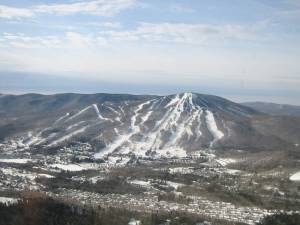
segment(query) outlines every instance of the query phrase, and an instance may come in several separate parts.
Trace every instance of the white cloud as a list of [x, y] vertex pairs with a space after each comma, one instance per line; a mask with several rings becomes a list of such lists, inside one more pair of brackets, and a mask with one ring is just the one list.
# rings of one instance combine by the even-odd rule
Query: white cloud
[[102, 27], [113, 29], [121, 28], [122, 26], [120, 22], [86, 22], [78, 24], [82, 26], [88, 26], [95, 27], [104, 28]]
[[[133, 42], [164, 43], [175, 44], [189, 44], [198, 45], [214, 43], [222, 43], [223, 41], [242, 40], [256, 40], [257, 34], [254, 29], [235, 25], [223, 25], [195, 24], [173, 23], [143, 23], [134, 29], [130, 30], [124, 30], [114, 29], [102, 31], [97, 34], [85, 34], [72, 31], [72, 30], [57, 36], [30, 36], [20, 33], [13, 34], [9, 33], [4, 33], [2, 39], [3, 39], [2, 43], [5, 45], [21, 48], [36, 48], [49, 47], [59, 48], [70, 47], [91, 47], [113, 45], [117, 42], [124, 42], [128, 41]], [[114, 26], [114, 24], [104, 24], [108, 26]]]
[[79, 46], [82, 46], [92, 43], [93, 39], [87, 36], [85, 36], [75, 32], [67, 32], [66, 35], [67, 39], [69, 40], [71, 44]]
[[197, 44], [202, 44], [205, 42], [210, 41], [231, 39], [240, 40], [254, 40], [257, 36], [255, 32], [252, 28], [247, 28], [242, 26], [234, 25], [220, 25], [198, 24], [172, 23], [143, 23], [134, 30], [116, 31], [106, 31], [100, 32], [100, 35], [109, 39], [120, 41], [135, 41], [139, 40], [153, 42], [169, 42], [174, 43]]
[[11, 19], [26, 17], [32, 17], [34, 14], [31, 10], [23, 8], [7, 7], [9, 6], [0, 5], [0, 18]]
[[80, 33], [74, 32], [66, 32], [66, 42], [64, 46], [64, 47], [79, 48], [92, 47], [107, 46], [108, 44], [106, 39], [101, 37], [97, 37], [92, 35], [84, 35]]
[[3, 47], [5, 46], [9, 46], [19, 48], [52, 48], [61, 46], [62, 42], [58, 37], [54, 36], [28, 36], [22, 33], [13, 34], [9, 33], [4, 33], [3, 36]]
[[107, 46], [107, 40], [103, 38], [92, 35], [87, 35], [71, 31], [65, 33], [58, 36], [31, 36], [21, 33], [3, 33], [2, 38], [0, 35], [0, 47], [3, 48], [7, 47], [20, 48], [25, 48], [29, 49], [32, 48], [37, 49], [37, 48], [41, 49], [52, 48], [59, 49], [57, 48], [63, 49], [70, 48], [68, 49], [81, 48], [83, 49], [88, 47]]
[[96, 0], [92, 1], [84, 1], [66, 4], [50, 4], [40, 5], [36, 7], [35, 6], [35, 11], [42, 13], [49, 13], [62, 14], [64, 15], [80, 13], [85, 14], [91, 14], [103, 16], [111, 16], [119, 13], [123, 10], [132, 7], [136, 2], [136, 0]]
[[[94, 0], [90, 1], [82, 1], [73, 3], [59, 4], [48, 4], [38, 5], [26, 8], [8, 7], [10, 6], [0, 5], [0, 18], [11, 19], [16, 19], [28, 17], [32, 17], [37, 14], [40, 13], [59, 14], [64, 15], [77, 14], [79, 13], [84, 14], [88, 14], [102, 16], [112, 16], [119, 13], [123, 10], [127, 9], [137, 4], [137, 0]], [[116, 24], [107, 24], [107, 26], [111, 25], [110, 28]]]

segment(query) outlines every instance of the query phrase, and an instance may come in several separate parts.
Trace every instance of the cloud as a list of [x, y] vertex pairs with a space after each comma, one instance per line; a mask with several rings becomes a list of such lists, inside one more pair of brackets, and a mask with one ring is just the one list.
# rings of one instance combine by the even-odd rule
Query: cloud
[[102, 27], [107, 28], [114, 29], [121, 28], [122, 26], [120, 22], [83, 22], [85, 23], [80, 23], [81, 26], [86, 26], [97, 27], [104, 28]]
[[67, 32], [66, 35], [67, 39], [71, 42], [69, 43], [79, 46], [81, 46], [89, 44], [93, 41], [92, 40], [90, 37], [82, 35], [78, 33], [74, 32]]
[[[140, 42], [174, 44], [185, 44], [200, 45], [208, 43], [221, 43], [225, 41], [245, 40], [250, 41], [256, 40], [258, 35], [254, 28], [235, 25], [221, 25], [199, 24], [173, 23], [142, 23], [133, 29], [112, 29], [106, 30], [96, 33], [85, 34], [77, 32], [71, 30], [65, 33], [59, 34], [56, 36], [30, 36], [20, 33], [13, 34], [11, 33], [4, 33], [2, 37], [2, 45], [11, 46], [19, 48], [40, 48], [44, 47], [49, 48], [80, 47], [103, 46], [114, 45], [114, 42]], [[115, 24], [106, 23], [97, 25], [102, 26], [115, 27]]]
[[32, 17], [34, 14], [31, 10], [23, 8], [7, 7], [9, 6], [0, 5], [0, 18], [11, 19], [16, 19], [26, 17]]
[[2, 39], [3, 37], [3, 47], [10, 47], [8, 46], [19, 48], [53, 48], [61, 46], [62, 42], [58, 37], [54, 36], [28, 36], [22, 33], [13, 34], [11, 33], [4, 33]]
[[105, 22], [99, 25], [107, 28], [120, 28], [121, 26], [122, 25], [118, 22]]
[[65, 46], [63, 47], [80, 48], [91, 47], [96, 46], [94, 47], [101, 46], [107, 46], [108, 44], [106, 39], [92, 35], [85, 35], [80, 33], [74, 32], [66, 32], [65, 37], [66, 35]]
[[32, 36], [21, 33], [4, 33], [0, 38], [0, 48], [24, 48], [28, 49], [32, 48], [34, 49], [41, 48], [39, 49], [48, 48], [61, 49], [72, 48], [70, 49], [78, 48], [82, 48], [94, 46], [107, 46], [107, 40], [101, 37], [96, 36], [91, 34], [89, 35], [83, 34], [76, 32], [70, 31], [57, 36]]
[[221, 25], [199, 24], [173, 23], [141, 23], [137, 28], [133, 30], [115, 31], [106, 31], [100, 32], [101, 36], [111, 40], [124, 41], [139, 41], [137, 40], [152, 42], [165, 42], [172, 43], [195, 44], [202, 44], [205, 42], [210, 41], [231, 39], [240, 40], [252, 40], [256, 39], [256, 34], [254, 29], [241, 26], [237, 25]]
[[0, 5], [0, 18], [9, 19], [16, 19], [21, 18], [32, 17], [38, 14], [44, 13], [51, 14], [69, 15], [74, 14], [86, 14], [102, 16], [112, 16], [117, 14], [124, 10], [134, 6], [138, 0], [93, 0], [91, 1], [82, 1], [73, 3], [59, 4], [46, 4], [38, 5], [26, 8], [21, 8], [11, 7], [3, 5]]
[[79, 13], [84, 14], [90, 14], [102, 16], [112, 16], [121, 12], [122, 10], [127, 9], [133, 6], [136, 2], [136, 0], [95, 0], [93, 1], [84, 1], [66, 4], [48, 4], [36, 6], [35, 9], [36, 12], [45, 13], [49, 13], [67, 15]]

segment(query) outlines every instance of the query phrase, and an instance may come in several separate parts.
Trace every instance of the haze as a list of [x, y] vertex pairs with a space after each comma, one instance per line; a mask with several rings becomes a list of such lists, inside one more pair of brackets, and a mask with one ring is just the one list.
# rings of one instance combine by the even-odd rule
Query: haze
[[11, 93], [38, 92], [42, 93], [75, 92], [87, 93], [94, 92], [161, 94], [189, 91], [219, 95], [238, 101], [248, 101], [257, 100], [283, 103], [300, 104], [300, 67], [299, 63], [300, 53], [300, 0], [229, 0], [221, 1], [211, 0], [207, 1], [191, 0], [184, 1], [172, 0], [103, 0], [83, 1], [77, 0], [53, 1], [49, 0], [31, 1], [1, 0], [0, 8], [0, 93]]

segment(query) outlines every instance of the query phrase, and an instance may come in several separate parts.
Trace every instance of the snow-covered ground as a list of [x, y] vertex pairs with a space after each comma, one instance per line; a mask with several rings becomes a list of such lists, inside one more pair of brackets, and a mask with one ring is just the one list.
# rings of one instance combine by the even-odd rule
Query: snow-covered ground
[[37, 175], [34, 173], [27, 172], [14, 168], [1, 168], [0, 171], [5, 174], [8, 175], [13, 176], [17, 176], [21, 177], [26, 178], [33, 181], [36, 177]]
[[2, 203], [8, 205], [12, 204], [17, 203], [19, 199], [15, 198], [4, 197], [0, 197], [0, 203]]
[[293, 181], [300, 181], [300, 172], [298, 172], [296, 173], [291, 176], [290, 175], [290, 180]]
[[225, 166], [229, 164], [235, 163], [238, 161], [236, 159], [228, 158], [220, 158], [215, 161], [221, 165], [221, 166]]
[[124, 166], [129, 162], [131, 158], [130, 157], [114, 156], [109, 156], [107, 162], [108, 165], [115, 165]]
[[173, 168], [170, 168], [168, 169], [170, 174], [191, 174], [194, 170], [193, 168], [189, 167], [177, 167]]
[[187, 155], [187, 154], [185, 150], [181, 148], [166, 148], [162, 149], [156, 149], [155, 152], [158, 153], [158, 156], [161, 157], [169, 158], [176, 157], [180, 158], [188, 156]]
[[106, 178], [103, 176], [94, 176], [96, 177], [91, 177], [87, 180], [93, 184], [95, 184], [99, 181], [103, 180]]
[[134, 184], [140, 186], [147, 187], [145, 188], [150, 188], [151, 186], [151, 185], [150, 181], [137, 180], [133, 180], [129, 182], [132, 184]]
[[165, 183], [160, 180], [153, 180], [151, 179], [147, 181], [141, 180], [133, 180], [129, 181], [129, 183], [134, 184], [140, 186], [141, 186], [148, 189], [153, 188], [152, 185], [158, 182], [162, 182], [163, 186], [168, 185], [166, 186], [172, 187], [176, 190], [180, 187], [184, 186], [184, 184], [170, 181], [166, 181]]
[[86, 169], [76, 164], [53, 164], [49, 166], [52, 168], [55, 168], [67, 171], [81, 171]]
[[229, 174], [234, 175], [242, 173], [242, 171], [241, 170], [231, 169], [226, 169], [225, 172]]
[[172, 187], [176, 190], [180, 187], [184, 186], [184, 184], [175, 182], [167, 181], [167, 183], [166, 181], [167, 185]]
[[0, 168], [0, 171], [4, 174], [12, 176], [17, 176], [25, 178], [30, 180], [33, 181], [35, 180], [35, 178], [39, 177], [54, 178], [54, 176], [47, 174], [42, 174], [44, 173], [39, 174], [39, 173], [30, 172], [14, 168], [13, 168], [7, 167], [9, 168]]
[[0, 162], [3, 163], [12, 163], [21, 164], [25, 164], [32, 161], [31, 159], [26, 159], [17, 158], [13, 159], [0, 159]]
[[50, 178], [54, 178], [54, 176], [47, 174], [37, 174], [37, 177], [41, 177]]

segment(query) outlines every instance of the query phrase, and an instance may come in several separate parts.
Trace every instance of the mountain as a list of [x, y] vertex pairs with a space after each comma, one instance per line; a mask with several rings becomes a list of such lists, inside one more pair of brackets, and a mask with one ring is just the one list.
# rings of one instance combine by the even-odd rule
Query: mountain
[[300, 106], [291, 105], [285, 104], [281, 104], [262, 102], [246, 102], [242, 104], [248, 107], [250, 107], [256, 110], [261, 112], [270, 114], [275, 115], [281, 115], [296, 116], [300, 116]]
[[[52, 149], [62, 147], [74, 142], [88, 142], [94, 146], [95, 158], [101, 158], [110, 154], [132, 154], [143, 157], [147, 156], [160, 157], [184, 156], [188, 152], [204, 149], [244, 149], [251, 150], [288, 148], [294, 146], [300, 139], [300, 120], [293, 121], [265, 114], [243, 105], [235, 103], [220, 97], [193, 93], [183, 93], [167, 96], [117, 94], [67, 94], [45, 95], [34, 94], [18, 95], [0, 95], [0, 138], [4, 141], [9, 141], [19, 148], [28, 148], [35, 147]], [[285, 125], [291, 123], [291, 127]]]

